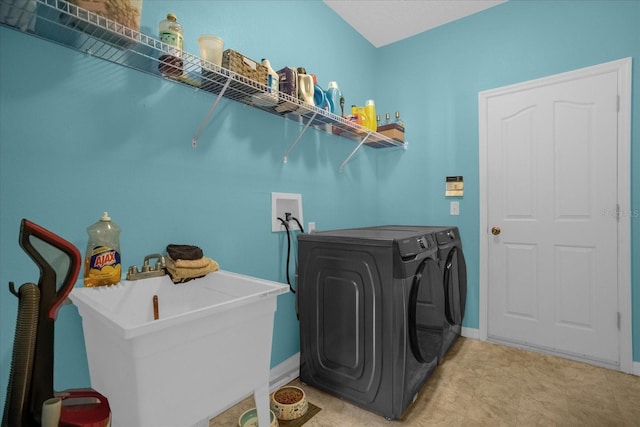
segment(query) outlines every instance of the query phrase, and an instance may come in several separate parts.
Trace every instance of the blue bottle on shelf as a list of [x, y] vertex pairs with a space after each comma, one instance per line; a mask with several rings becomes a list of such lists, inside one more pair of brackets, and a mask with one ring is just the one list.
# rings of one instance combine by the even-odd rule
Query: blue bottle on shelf
[[326, 92], [327, 99], [329, 104], [330, 110], [333, 114], [341, 115], [340, 106], [340, 99], [342, 95], [338, 86], [337, 82], [332, 81], [328, 83], [328, 88]]

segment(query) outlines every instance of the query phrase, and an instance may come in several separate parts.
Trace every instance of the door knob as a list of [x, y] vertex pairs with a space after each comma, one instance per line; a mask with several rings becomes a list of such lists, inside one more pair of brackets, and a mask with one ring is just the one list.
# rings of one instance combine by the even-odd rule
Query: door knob
[[491, 233], [495, 236], [499, 235], [501, 232], [501, 231], [500, 227], [495, 227], [495, 226], [491, 228]]

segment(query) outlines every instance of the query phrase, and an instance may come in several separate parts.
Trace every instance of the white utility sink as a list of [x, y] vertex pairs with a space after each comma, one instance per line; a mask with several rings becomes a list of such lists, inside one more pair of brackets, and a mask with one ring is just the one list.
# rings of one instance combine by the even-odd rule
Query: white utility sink
[[[168, 276], [122, 282], [111, 287], [74, 288], [69, 297], [78, 308], [82, 321], [92, 387], [107, 397], [112, 411], [112, 426], [117, 427], [158, 427], [208, 425], [208, 419], [218, 414], [253, 392], [261, 425], [269, 425], [269, 376], [274, 314], [278, 295], [288, 292], [288, 286], [279, 283], [225, 271], [217, 271], [202, 278], [174, 285]], [[158, 319], [154, 320], [153, 296], [157, 296]]]

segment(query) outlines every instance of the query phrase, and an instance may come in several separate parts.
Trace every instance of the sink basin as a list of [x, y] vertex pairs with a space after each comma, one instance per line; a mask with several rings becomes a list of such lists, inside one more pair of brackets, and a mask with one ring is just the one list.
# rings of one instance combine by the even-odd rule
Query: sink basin
[[[279, 283], [226, 271], [218, 271], [183, 284], [173, 284], [168, 276], [122, 282], [112, 287], [74, 288], [69, 297], [78, 308], [82, 321], [92, 387], [108, 398], [113, 414], [112, 426], [185, 426], [208, 425], [208, 420], [253, 392], [260, 422], [269, 425], [269, 374], [273, 321], [278, 295], [288, 292], [288, 286]], [[153, 296], [157, 296], [158, 319], [154, 320]]]

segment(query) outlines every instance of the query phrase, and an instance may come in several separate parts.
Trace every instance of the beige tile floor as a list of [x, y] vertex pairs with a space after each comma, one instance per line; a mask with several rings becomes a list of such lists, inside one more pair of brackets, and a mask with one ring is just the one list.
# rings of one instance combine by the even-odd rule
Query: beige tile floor
[[[297, 378], [293, 384], [303, 387], [309, 400], [323, 409], [306, 423], [304, 427], [401, 426], [555, 426], [640, 426], [640, 377], [609, 370], [570, 360], [502, 346], [467, 338], [460, 338], [453, 346], [441, 364], [427, 382], [415, 402], [407, 411], [402, 420], [390, 421], [300, 382]], [[236, 426], [238, 418], [243, 411], [255, 406], [252, 396], [211, 420], [210, 427]]]

